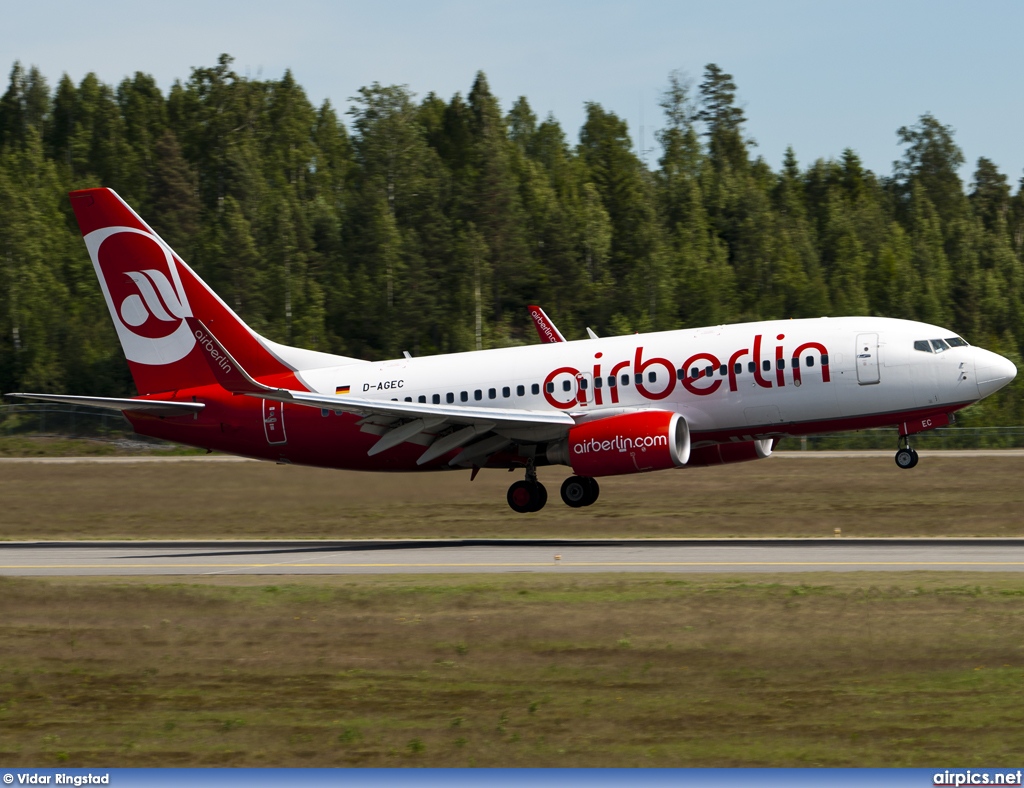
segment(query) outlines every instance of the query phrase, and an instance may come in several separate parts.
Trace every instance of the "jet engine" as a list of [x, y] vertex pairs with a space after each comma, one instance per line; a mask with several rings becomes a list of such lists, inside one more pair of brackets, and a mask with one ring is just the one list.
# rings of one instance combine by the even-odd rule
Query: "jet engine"
[[771, 455], [775, 442], [771, 439], [761, 439], [742, 442], [726, 443], [700, 447], [691, 450], [686, 467], [697, 467], [722, 465], [748, 461], [765, 458]]
[[685, 466], [690, 456], [690, 437], [687, 423], [680, 414], [661, 410], [645, 410], [584, 422], [570, 429], [567, 439], [549, 446], [547, 450], [548, 462], [570, 465], [578, 476], [596, 477], [637, 473]]

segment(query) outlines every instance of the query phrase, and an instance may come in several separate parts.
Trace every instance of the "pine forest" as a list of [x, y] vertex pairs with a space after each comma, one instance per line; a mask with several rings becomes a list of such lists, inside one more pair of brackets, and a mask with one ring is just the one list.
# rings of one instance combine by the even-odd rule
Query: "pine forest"
[[[733, 77], [713, 63], [692, 81], [679, 71], [667, 76], [657, 150], [644, 161], [624, 119], [591, 102], [576, 140], [553, 117], [539, 118], [522, 96], [505, 113], [480, 72], [465, 95], [417, 97], [405, 86], [373, 84], [358, 91], [346, 109], [313, 105], [289, 71], [276, 81], [239, 76], [225, 55], [162, 92], [152, 77], [140, 72], [112, 87], [90, 73], [76, 85], [66, 74], [52, 87], [40, 70], [15, 63], [0, 103], [0, 391], [35, 391], [120, 396], [135, 392], [66, 194], [72, 189], [111, 186], [257, 331], [279, 342], [370, 359], [452, 352], [537, 342], [526, 305], [541, 304], [568, 339], [584, 338], [588, 326], [603, 335], [764, 319], [877, 314], [937, 323], [1020, 364], [1024, 340], [1024, 188], [981, 157], [966, 185], [959, 174], [965, 162], [951, 128], [927, 113], [895, 131], [902, 153], [888, 174], [873, 173], [847, 148], [838, 159], [801, 163], [791, 148], [778, 168], [757, 154]], [[1024, 383], [1016, 383], [966, 412], [959, 422], [973, 426], [1024, 424]]]

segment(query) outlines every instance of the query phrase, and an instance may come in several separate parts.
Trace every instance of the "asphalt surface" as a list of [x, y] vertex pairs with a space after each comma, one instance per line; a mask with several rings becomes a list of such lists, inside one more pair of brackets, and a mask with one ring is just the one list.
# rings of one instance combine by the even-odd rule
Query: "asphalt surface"
[[573, 573], [614, 572], [731, 573], [737, 572], [962, 571], [1024, 571], [1024, 539], [785, 539], [777, 540], [513, 540], [376, 541], [64, 542], [10, 542], [0, 544], [0, 576], [289, 575], [542, 572]]

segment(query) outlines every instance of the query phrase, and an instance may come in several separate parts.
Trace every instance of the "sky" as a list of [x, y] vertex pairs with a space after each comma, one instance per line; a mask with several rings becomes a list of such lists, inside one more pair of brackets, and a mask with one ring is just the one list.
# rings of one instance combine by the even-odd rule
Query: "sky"
[[574, 143], [584, 120], [586, 102], [596, 102], [628, 121], [632, 138], [651, 167], [661, 153], [654, 134], [663, 124], [659, 100], [672, 70], [681, 70], [698, 85], [706, 63], [715, 63], [735, 78], [738, 101], [748, 115], [747, 134], [758, 142], [755, 150], [777, 171], [790, 144], [802, 166], [852, 147], [869, 169], [886, 176], [901, 153], [896, 132], [929, 112], [952, 129], [967, 161], [960, 174], [969, 185], [979, 156], [991, 158], [1016, 188], [1024, 171], [1024, 46], [1024, 3], [1019, 0], [774, 0], [618, 0], [519, 0], [515, 3], [460, 0], [352, 2], [345, 0], [176, 0], [161, 2], [37, 0], [0, 5], [0, 67], [37, 65], [53, 86], [65, 71], [77, 82], [90, 70], [111, 85], [139, 70], [154, 76], [165, 93], [176, 79], [186, 81], [193, 67], [213, 66], [221, 52], [233, 55], [237, 73], [276, 80], [289, 68], [316, 105], [327, 99], [343, 112], [360, 87], [374, 83], [407, 85], [421, 98], [431, 91], [445, 99], [470, 90], [476, 71], [483, 71], [505, 110], [523, 94], [541, 119], [551, 112]]

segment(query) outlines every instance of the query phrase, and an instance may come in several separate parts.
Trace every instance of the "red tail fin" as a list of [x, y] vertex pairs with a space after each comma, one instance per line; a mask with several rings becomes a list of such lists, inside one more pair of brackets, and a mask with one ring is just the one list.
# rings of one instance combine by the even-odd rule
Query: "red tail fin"
[[194, 316], [215, 331], [228, 350], [255, 377], [284, 374], [294, 381], [292, 387], [303, 388], [290, 374], [295, 370], [268, 349], [269, 344], [247, 326], [114, 191], [103, 187], [70, 193], [71, 202], [139, 393], [146, 394], [212, 384], [213, 376], [185, 319]]

